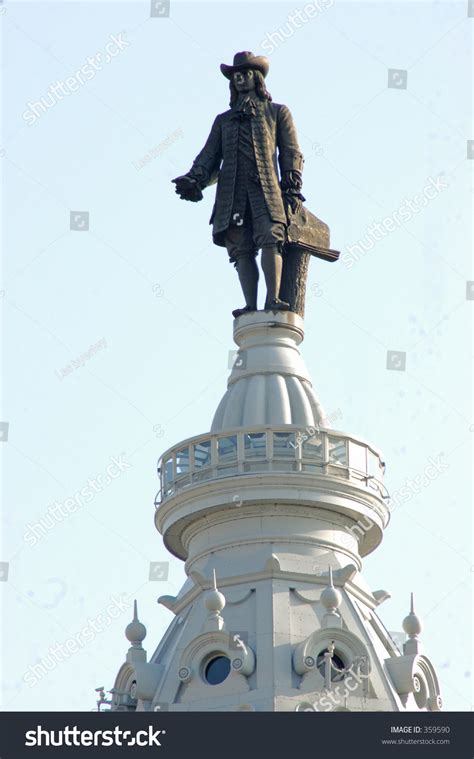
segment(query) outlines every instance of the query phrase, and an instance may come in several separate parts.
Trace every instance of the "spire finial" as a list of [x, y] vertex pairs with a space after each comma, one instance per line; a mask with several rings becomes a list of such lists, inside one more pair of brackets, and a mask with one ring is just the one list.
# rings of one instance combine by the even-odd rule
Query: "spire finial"
[[417, 654], [421, 652], [422, 646], [418, 637], [422, 629], [422, 625], [421, 621], [415, 612], [414, 601], [414, 593], [411, 591], [410, 598], [410, 612], [404, 619], [402, 625], [404, 630], [408, 637], [408, 639], [403, 645], [403, 652], [405, 655], [412, 654]]
[[410, 613], [404, 618], [403, 623], [403, 628], [406, 633], [410, 639], [416, 639], [420, 633], [422, 629], [422, 625], [420, 619], [416, 614], [414, 610], [414, 594], [415, 593], [411, 592], [410, 599]]
[[224, 608], [226, 604], [225, 596], [219, 591], [217, 586], [216, 571], [213, 567], [212, 574], [212, 588], [206, 593], [204, 601], [206, 607], [209, 612], [205, 625], [206, 630], [222, 630], [224, 627], [224, 620], [220, 613]]
[[125, 632], [126, 637], [133, 647], [141, 648], [141, 643], [145, 638], [147, 633], [146, 628], [138, 619], [138, 610], [137, 601], [135, 598], [134, 603], [133, 618], [132, 622], [127, 625]]
[[339, 590], [334, 587], [332, 567], [329, 564], [329, 580], [327, 585], [321, 593], [320, 600], [326, 611], [325, 617], [326, 619], [326, 625], [333, 626], [337, 617], [337, 622], [340, 623], [340, 615], [337, 611], [342, 601], [342, 596]]

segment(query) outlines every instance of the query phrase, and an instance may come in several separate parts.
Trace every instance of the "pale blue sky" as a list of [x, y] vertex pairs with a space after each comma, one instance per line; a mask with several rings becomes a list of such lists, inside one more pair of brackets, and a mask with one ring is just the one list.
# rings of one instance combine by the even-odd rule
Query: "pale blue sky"
[[[2, 680], [4, 709], [93, 709], [95, 686], [111, 687], [128, 645], [122, 632], [132, 613], [128, 611], [31, 688], [21, 678], [54, 644], [75, 636], [123, 592], [139, 599], [139, 615], [149, 630], [145, 646], [151, 655], [172, 617], [155, 599], [178, 591], [184, 576], [181, 563], [167, 554], [153, 525], [156, 459], [163, 450], [183, 438], [207, 431], [226, 382], [228, 353], [233, 347], [231, 309], [241, 304], [239, 285], [223, 249], [212, 246], [208, 222], [215, 190], [208, 190], [201, 204], [183, 204], [174, 193], [170, 178], [186, 171], [206, 138], [214, 116], [228, 107], [228, 88], [218, 68], [242, 48], [262, 53], [262, 42], [305, 3], [171, 3], [170, 18], [150, 18], [150, 3], [7, 3], [3, 4], [3, 207], [5, 258], [1, 283], [4, 322], [3, 419], [10, 423], [8, 442], [2, 444], [5, 469], [1, 561], [9, 562], [9, 581], [0, 586], [3, 608]], [[401, 228], [389, 234], [353, 266], [312, 261], [308, 290], [304, 355], [326, 413], [342, 412], [337, 427], [373, 441], [386, 454], [388, 490], [397, 490], [443, 453], [450, 468], [394, 513], [381, 547], [364, 562], [364, 573], [372, 588], [393, 591], [379, 613], [389, 630], [399, 630], [414, 590], [418, 614], [426, 622], [422, 639], [439, 675], [446, 709], [470, 710], [473, 700], [470, 621], [472, 572], [470, 447], [472, 443], [471, 302], [466, 299], [466, 281], [472, 280], [470, 211], [472, 163], [466, 158], [467, 140], [472, 138], [471, 24], [466, 2], [336, 3], [302, 25], [272, 53], [268, 87], [275, 101], [287, 104], [293, 113], [305, 157], [304, 190], [309, 208], [332, 227], [332, 246], [344, 251], [363, 237], [370, 225], [392, 214], [440, 174], [447, 187]], [[72, 497], [122, 453], [131, 466], [33, 548], [23, 540], [27, 524], [39, 519], [53, 502]], [[56, 80], [66, 80], [120, 32], [130, 44], [81, 87], [55, 104], [30, 127], [22, 116], [29, 103], [41, 98]], [[104, 338], [107, 344], [62, 380], [60, 370]], [[171, 560], [167, 582], [148, 582], [149, 562]], [[406, 372], [386, 370], [387, 350], [406, 351]], [[388, 68], [408, 70], [407, 89], [387, 88]], [[90, 212], [90, 231], [69, 230], [70, 211]], [[136, 165], [153, 148], [158, 154], [138, 171]], [[168, 148], [156, 148], [180, 129]]]

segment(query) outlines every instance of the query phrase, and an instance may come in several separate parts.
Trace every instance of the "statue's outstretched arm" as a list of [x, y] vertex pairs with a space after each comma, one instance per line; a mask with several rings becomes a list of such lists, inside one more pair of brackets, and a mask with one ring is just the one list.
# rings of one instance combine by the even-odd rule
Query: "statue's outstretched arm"
[[172, 180], [176, 185], [176, 192], [184, 199], [195, 201], [202, 200], [202, 189], [213, 184], [217, 181], [222, 160], [222, 153], [221, 130], [218, 116], [214, 122], [208, 138], [203, 148], [194, 161], [190, 170], [187, 174]]
[[195, 159], [188, 175], [195, 175], [202, 189], [215, 183], [217, 180], [222, 160], [222, 144], [220, 120], [219, 116], [215, 119], [208, 138], [204, 147]]

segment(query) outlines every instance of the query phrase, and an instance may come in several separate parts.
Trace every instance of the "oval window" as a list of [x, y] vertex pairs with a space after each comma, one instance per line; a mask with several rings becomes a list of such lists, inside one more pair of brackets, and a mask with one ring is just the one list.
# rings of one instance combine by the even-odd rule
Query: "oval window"
[[204, 672], [206, 682], [211, 685], [221, 684], [226, 679], [230, 672], [230, 661], [228, 657], [220, 655], [213, 658], [206, 664]]

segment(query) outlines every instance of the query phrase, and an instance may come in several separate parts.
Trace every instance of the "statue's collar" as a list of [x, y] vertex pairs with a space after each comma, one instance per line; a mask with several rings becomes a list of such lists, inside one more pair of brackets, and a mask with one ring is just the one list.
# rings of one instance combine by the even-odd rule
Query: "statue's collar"
[[258, 97], [243, 94], [239, 94], [236, 102], [232, 108], [233, 113], [237, 116], [241, 118], [243, 115], [251, 117], [255, 116], [259, 105], [259, 101]]

